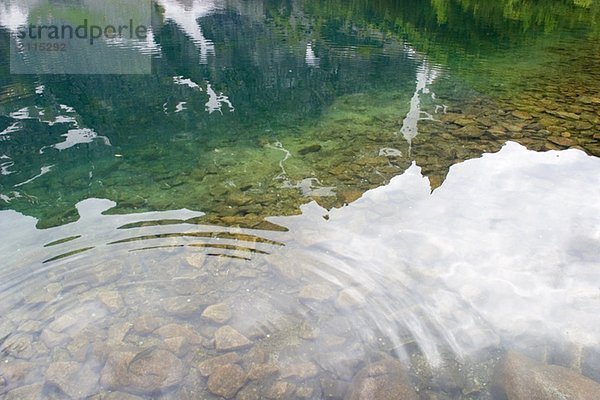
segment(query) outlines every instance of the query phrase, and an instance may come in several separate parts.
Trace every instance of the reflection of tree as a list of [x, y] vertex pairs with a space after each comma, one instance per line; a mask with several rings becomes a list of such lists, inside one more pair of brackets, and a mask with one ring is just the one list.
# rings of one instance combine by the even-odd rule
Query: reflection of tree
[[[499, 0], [491, 2], [485, 2], [474, 0], [453, 0], [461, 9], [472, 14], [479, 20], [486, 21], [497, 29], [502, 29], [503, 20], [509, 20], [518, 21], [524, 31], [533, 30], [541, 30], [545, 32], [549, 32], [564, 28], [572, 28], [580, 24], [589, 27], [594, 35], [600, 33], [598, 22], [600, 15], [600, 3], [593, 0], [544, 0], [540, 1], [520, 0]], [[440, 0], [431, 0], [435, 4], [439, 4]]]
[[[429, 3], [416, 0], [403, 0], [399, 1], [377, 0], [366, 2], [358, 0], [335, 0], [317, 1], [305, 0], [303, 4], [306, 13], [316, 18], [317, 23], [336, 18], [355, 28], [377, 27], [380, 31], [405, 36], [419, 51], [427, 51], [431, 57], [431, 50], [438, 52], [442, 57], [449, 52], [447, 48], [478, 49], [482, 46], [495, 47], [501, 41], [518, 44], [524, 38], [524, 34], [550, 33], [565, 28], [582, 27], [595, 36], [600, 35], [600, 2], [591, 0], [544, 0], [540, 1], [512, 0], [483, 1], [479, 0], [433, 0]], [[285, 7], [279, 6], [280, 14], [285, 15]]]

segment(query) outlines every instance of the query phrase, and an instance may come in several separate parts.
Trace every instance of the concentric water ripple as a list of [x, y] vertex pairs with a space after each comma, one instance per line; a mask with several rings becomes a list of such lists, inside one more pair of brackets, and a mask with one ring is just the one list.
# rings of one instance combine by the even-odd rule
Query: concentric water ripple
[[183, 398], [192, 394], [211, 399], [223, 389], [204, 377], [213, 374], [216, 362], [228, 365], [231, 379], [240, 364], [245, 378], [235, 391], [265, 393], [275, 387], [297, 390], [313, 398], [324, 398], [333, 381], [345, 392], [353, 376], [367, 361], [391, 354], [409, 366], [417, 388], [433, 387], [445, 391], [440, 375], [489, 399], [489, 380], [499, 352], [515, 348], [533, 356], [580, 359], [579, 369], [593, 377], [600, 369], [587, 355], [597, 354], [600, 298], [595, 283], [600, 281], [600, 208], [600, 184], [588, 184], [600, 166], [598, 160], [577, 151], [535, 153], [509, 142], [501, 152], [455, 166], [443, 186], [433, 192], [416, 165], [386, 186], [370, 191], [350, 206], [328, 212], [311, 202], [300, 216], [271, 218], [289, 231], [264, 231], [203, 225], [196, 223], [201, 213], [185, 210], [128, 215], [102, 215], [115, 203], [91, 198], [78, 204], [79, 221], [44, 231], [35, 229], [35, 220], [8, 210], [2, 213], [1, 342], [4, 393], [33, 384], [47, 398], [81, 398], [109, 391], [146, 397]]

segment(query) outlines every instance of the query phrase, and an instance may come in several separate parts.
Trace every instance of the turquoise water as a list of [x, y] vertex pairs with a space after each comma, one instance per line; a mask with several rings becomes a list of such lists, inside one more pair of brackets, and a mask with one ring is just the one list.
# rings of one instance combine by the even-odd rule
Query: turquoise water
[[[105, 45], [125, 48], [151, 60], [152, 74], [10, 74], [10, 48], [18, 43], [18, 25], [59, 15], [75, 18], [98, 13], [93, 4], [0, 1], [0, 305], [0, 398], [220, 398], [353, 398], [360, 369], [378, 359], [401, 360], [417, 399], [492, 399], [496, 368], [505, 350], [517, 350], [543, 363], [563, 366], [588, 379], [600, 380], [598, 317], [600, 166], [600, 6], [596, 1], [484, 2], [467, 0], [339, 2], [157, 0], [151, 3], [151, 34], [144, 40]], [[103, 12], [109, 15], [127, 12], [108, 1]], [[137, 72], [138, 59], [119, 62]]]

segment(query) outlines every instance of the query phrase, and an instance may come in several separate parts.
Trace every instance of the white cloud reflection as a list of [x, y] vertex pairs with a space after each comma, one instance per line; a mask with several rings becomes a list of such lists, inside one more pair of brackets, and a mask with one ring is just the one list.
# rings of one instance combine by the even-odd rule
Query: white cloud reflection
[[328, 213], [313, 202], [305, 207], [301, 216], [270, 218], [271, 221], [289, 228], [285, 251], [292, 251], [296, 259], [319, 260], [312, 272], [340, 286], [358, 285], [371, 293], [363, 322], [355, 315], [357, 327], [370, 330], [376, 325], [382, 332], [398, 332], [399, 325], [410, 330], [431, 360], [438, 360], [438, 344], [443, 343], [461, 356], [524, 334], [588, 345], [599, 345], [600, 306], [600, 160], [576, 150], [536, 153], [514, 143], [509, 143], [499, 152], [453, 166], [444, 184], [430, 194], [429, 182], [415, 165], [385, 186], [369, 191], [349, 206], [329, 212], [327, 221], [322, 216]]

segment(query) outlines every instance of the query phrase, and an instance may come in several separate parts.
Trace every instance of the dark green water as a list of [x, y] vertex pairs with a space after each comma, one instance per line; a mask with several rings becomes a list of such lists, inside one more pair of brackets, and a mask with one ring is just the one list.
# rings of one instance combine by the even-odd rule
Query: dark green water
[[[11, 74], [10, 61], [19, 26], [59, 15], [76, 18], [96, 15], [99, 3], [0, 0], [0, 347], [0, 399], [356, 399], [401, 398], [428, 400], [503, 400], [502, 391], [525, 390], [526, 398], [550, 391], [569, 397], [589, 387], [593, 397], [600, 392], [599, 280], [600, 259], [600, 3], [595, 0], [278, 1], [158, 0], [151, 2], [151, 33], [144, 42], [104, 43], [97, 54], [119, 45], [151, 59], [152, 74]], [[511, 349], [531, 357], [538, 364], [516, 363], [504, 383], [498, 376]], [[103, 59], [139, 73], [139, 58]], [[134, 12], [116, 2], [101, 3], [107, 15]], [[533, 385], [530, 371], [551, 377]]]
[[[91, 196], [116, 200], [118, 212], [187, 208], [209, 212], [215, 222], [221, 217], [240, 217], [252, 226], [264, 216], [294, 213], [312, 192], [292, 187], [309, 178], [313, 188], [332, 187], [320, 201], [327, 206], [339, 205], [403, 171], [414, 158], [438, 185], [451, 164], [497, 149], [507, 139], [519, 139], [537, 151], [546, 145], [546, 137], [567, 130], [574, 139], [565, 141], [598, 155], [598, 140], [593, 135], [598, 124], [596, 64], [598, 55], [597, 3], [577, 6], [568, 2], [517, 5], [459, 2], [308, 2], [294, 3], [167, 3], [153, 8], [154, 36], [152, 75], [9, 75], [7, 54], [11, 31], [2, 28], [2, 60], [0, 116], [1, 148], [4, 170], [0, 184], [1, 206], [40, 218], [40, 226], [51, 226], [76, 219], [74, 203]], [[400, 131], [415, 91], [419, 70], [429, 75], [426, 89], [437, 96], [420, 92], [422, 110], [441, 122], [421, 121], [412, 153]], [[548, 110], [568, 111], [575, 106], [585, 122], [578, 127], [544, 112]], [[481, 132], [454, 135], [456, 114], [470, 118]], [[23, 5], [4, 3], [4, 19], [15, 18], [16, 10], [29, 10]], [[86, 132], [75, 131], [64, 146], [57, 145], [71, 129], [89, 129], [85, 143], [76, 144]], [[403, 157], [378, 157], [381, 148], [399, 149]], [[533, 119], [521, 120], [509, 114], [520, 109], [534, 114]], [[291, 151], [283, 172], [278, 164], [287, 154], [275, 145]], [[223, 101], [207, 106], [211, 96], [225, 96]], [[572, 103], [572, 97], [592, 97], [582, 104]], [[175, 82], [177, 76], [195, 83], [191, 86]], [[43, 170], [49, 172], [23, 185]]]

